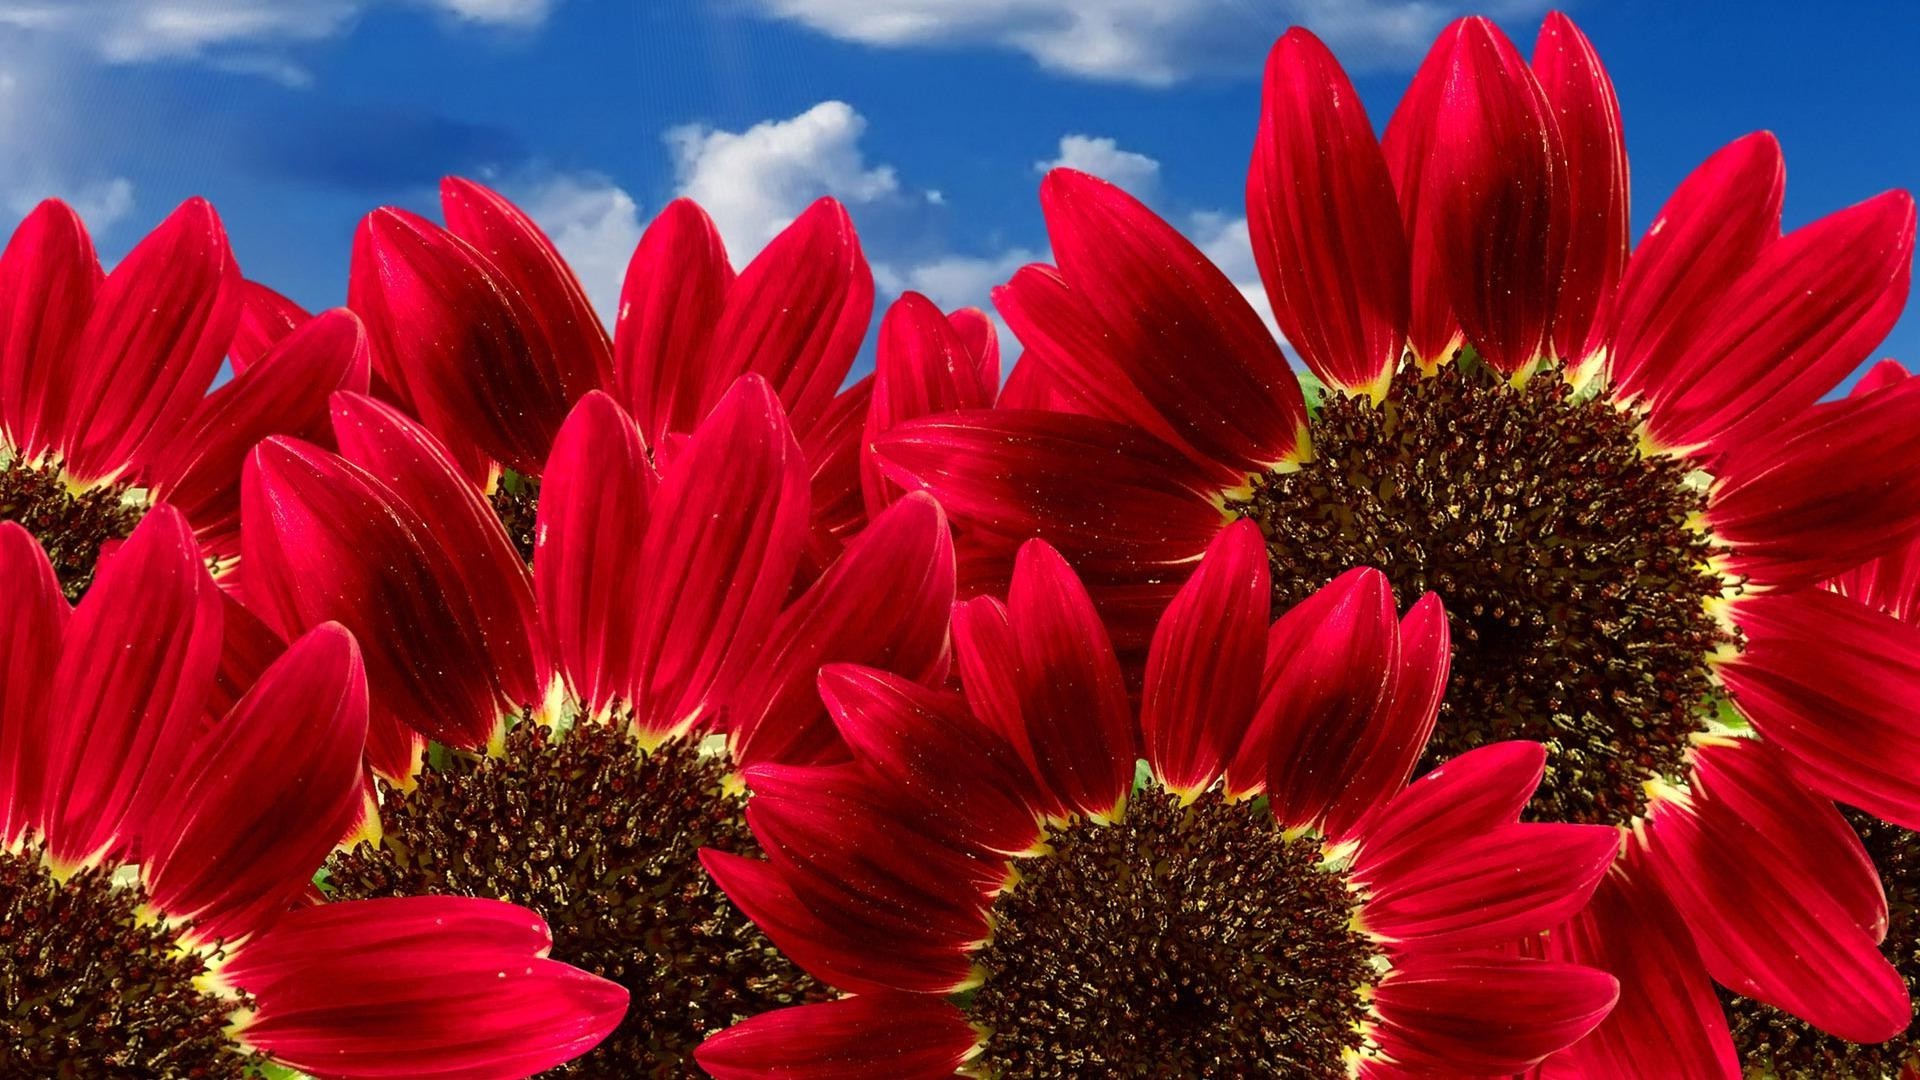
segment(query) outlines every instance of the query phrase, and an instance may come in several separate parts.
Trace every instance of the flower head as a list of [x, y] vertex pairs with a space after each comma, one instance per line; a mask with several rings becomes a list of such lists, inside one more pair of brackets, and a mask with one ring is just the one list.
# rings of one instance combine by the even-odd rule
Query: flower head
[[366, 391], [369, 371], [366, 337], [352, 314], [331, 311], [236, 369], [236, 378], [207, 394], [233, 337], [247, 283], [242, 282], [214, 208], [196, 197], [183, 204], [104, 275], [84, 226], [72, 209], [57, 200], [44, 201], [19, 224], [0, 259], [0, 519], [20, 523], [42, 543], [70, 601], [85, 592], [102, 547], [126, 538], [149, 505], [165, 500], [186, 515], [216, 571], [229, 572], [238, 553], [238, 471], [247, 448], [270, 433], [308, 434], [324, 426], [326, 396], [338, 389]]
[[537, 910], [555, 927], [555, 955], [622, 983], [634, 999], [627, 1022], [577, 1067], [588, 1074], [679, 1074], [698, 1040], [741, 1016], [820, 996], [820, 985], [781, 956], [705, 877], [697, 856], [703, 846], [752, 852], [736, 771], [754, 761], [827, 759], [844, 752], [812, 684], [821, 663], [862, 661], [916, 680], [945, 677], [954, 572], [950, 532], [938, 505], [922, 494], [892, 504], [803, 590], [794, 586], [810, 533], [810, 471], [769, 383], [742, 377], [691, 434], [650, 446], [629, 414], [606, 393], [587, 393], [565, 419], [542, 466], [530, 571], [487, 501], [444, 446], [419, 423], [372, 399], [342, 394], [333, 406], [338, 455], [289, 440], [269, 440], [254, 452], [245, 477], [247, 598], [273, 630], [287, 636], [335, 619], [366, 640], [374, 719], [368, 759], [379, 777], [378, 823], [328, 864], [333, 896], [472, 895], [512, 900]]
[[355, 640], [337, 624], [315, 626], [270, 661], [230, 707], [210, 712], [223, 659], [226, 603], [206, 572], [184, 516], [161, 503], [101, 565], [94, 588], [70, 611], [46, 554], [20, 526], [0, 523], [0, 576], [20, 592], [0, 635], [9, 660], [0, 677], [0, 983], [17, 1006], [0, 1019], [0, 1064], [9, 1074], [245, 1077], [269, 1062], [329, 1078], [457, 1068], [469, 1075], [510, 1078], [584, 1053], [617, 1024], [627, 1002], [622, 988], [550, 959], [547, 926], [526, 910], [497, 902], [429, 898], [312, 908], [305, 899], [314, 870], [362, 811], [360, 773], [368, 704], [364, 670]]
[[[1827, 797], [1900, 822], [1920, 790], [1910, 755], [1863, 751], [1862, 729], [1896, 743], [1911, 736], [1911, 708], [1877, 680], [1914, 671], [1907, 648], [1868, 627], [1870, 611], [1816, 586], [1920, 530], [1920, 385], [1816, 405], [1890, 329], [1907, 295], [1914, 235], [1913, 199], [1892, 191], [1781, 235], [1781, 152], [1770, 135], [1751, 135], [1718, 152], [1679, 187], [1629, 258], [1627, 176], [1619, 110], [1597, 54], [1568, 18], [1552, 14], [1528, 62], [1488, 20], [1461, 19], [1437, 41], [1380, 140], [1340, 66], [1312, 34], [1293, 29], [1272, 50], [1247, 191], [1252, 246], [1280, 328], [1325, 389], [1313, 407], [1245, 299], [1193, 245], [1119, 188], [1062, 169], [1040, 191], [1058, 265], [1021, 269], [995, 298], [1028, 349], [997, 409], [911, 420], [875, 439], [881, 470], [900, 485], [933, 491], [962, 528], [963, 564], [991, 567], [1026, 536], [1047, 538], [1081, 570], [1124, 651], [1137, 659], [1156, 613], [1223, 527], [1250, 519], [1265, 538], [1277, 603], [1294, 604], [1353, 564], [1377, 566], [1398, 590], [1443, 596], [1458, 654], [1426, 762], [1437, 765], [1498, 739], [1538, 739], [1550, 752], [1538, 806], [1549, 817], [1634, 828], [1690, 928], [1713, 928], [1702, 958], [1718, 980], [1854, 1040], [1881, 1040], [1907, 1025], [1908, 995], [1878, 952], [1874, 921], [1834, 916], [1878, 887]], [[1747, 783], [1807, 809], [1800, 815], [1758, 814], [1759, 802], [1721, 795]], [[1763, 871], [1779, 851], [1806, 855], [1803, 890]], [[1771, 896], [1730, 910], [1682, 879]], [[1813, 663], [1825, 673], [1817, 694], [1804, 680]], [[1696, 1057], [1655, 1071], [1704, 1070]]]
[[1471, 752], [1409, 786], [1406, 779], [1435, 719], [1449, 645], [1444, 617], [1431, 595], [1399, 618], [1384, 577], [1367, 569], [1344, 576], [1268, 628], [1269, 582], [1258, 530], [1243, 523], [1223, 532], [1157, 628], [1138, 712], [1129, 705], [1119, 663], [1086, 592], [1058, 554], [1038, 540], [1021, 548], [1007, 604], [980, 598], [961, 606], [955, 632], [965, 697], [855, 666], [827, 667], [820, 686], [855, 760], [842, 764], [750, 767], [747, 818], [768, 858], [708, 851], [712, 874], [798, 964], [851, 996], [756, 1017], [705, 1043], [698, 1060], [713, 1075], [928, 1076], [1200, 1075], [1224, 1065], [1244, 1074], [1344, 1077], [1359, 1069], [1473, 1076], [1517, 1072], [1588, 1032], [1613, 1002], [1614, 980], [1591, 967], [1505, 955], [1494, 947], [1555, 924], [1581, 907], [1614, 856], [1612, 828], [1518, 822], [1545, 760], [1539, 745], [1508, 742]]

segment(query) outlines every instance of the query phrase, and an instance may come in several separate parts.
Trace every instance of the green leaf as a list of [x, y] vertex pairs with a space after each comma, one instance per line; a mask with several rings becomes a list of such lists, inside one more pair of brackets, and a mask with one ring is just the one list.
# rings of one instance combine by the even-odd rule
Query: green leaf
[[1326, 396], [1326, 388], [1323, 382], [1309, 370], [1303, 367], [1296, 372], [1309, 416], [1317, 416]]

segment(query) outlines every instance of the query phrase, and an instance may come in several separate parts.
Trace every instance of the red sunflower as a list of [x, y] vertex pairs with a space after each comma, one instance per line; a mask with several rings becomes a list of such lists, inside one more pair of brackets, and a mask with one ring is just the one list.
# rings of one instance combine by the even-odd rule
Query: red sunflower
[[615, 1026], [627, 1005], [624, 989], [548, 958], [548, 928], [529, 911], [501, 902], [429, 898], [306, 907], [312, 874], [357, 814], [368, 695], [359, 651], [351, 635], [332, 623], [313, 628], [271, 661], [224, 715], [208, 713], [222, 659], [224, 600], [203, 566], [185, 517], [162, 503], [102, 565], [89, 594], [70, 611], [47, 555], [20, 526], [0, 522], [0, 574], [14, 599], [0, 632], [0, 924], [0, 1073], [10, 1076], [251, 1076], [270, 1063], [321, 1077], [421, 1076], [518, 1077], [586, 1052]]
[[[1920, 658], [1867, 627], [1873, 613], [1817, 587], [1821, 581], [1908, 540], [1920, 524], [1920, 383], [1814, 407], [1891, 328], [1909, 291], [1914, 201], [1893, 191], [1781, 235], [1782, 162], [1772, 137], [1753, 134], [1720, 151], [1681, 185], [1629, 259], [1626, 161], [1613, 89], [1587, 39], [1562, 15], [1548, 16], [1530, 65], [1487, 20], [1465, 18], [1442, 33], [1380, 140], [1338, 63], [1310, 33], [1290, 30], [1271, 53], [1247, 194], [1252, 245], [1280, 328], [1327, 390], [1313, 409], [1254, 310], [1190, 242], [1114, 186], [1059, 170], [1041, 188], [1057, 265], [1023, 268], [995, 299], [1028, 349], [997, 409], [914, 420], [876, 438], [887, 475], [938, 496], [971, 546], [1006, 552], [1027, 535], [1047, 538], [1081, 571], [1123, 645], [1134, 649], [1211, 538], [1235, 519], [1257, 522], [1266, 539], [1277, 603], [1294, 603], [1350, 565], [1376, 565], [1403, 594], [1431, 589], [1446, 599], [1457, 655], [1428, 765], [1500, 739], [1536, 739], [1551, 753], [1538, 808], [1548, 818], [1634, 827], [1682, 890], [1669, 890], [1716, 980], [1849, 1040], [1879, 1041], [1908, 1026], [1909, 995], [1876, 946], [1883, 912], [1866, 855], [1824, 795], [1897, 823], [1920, 812], [1920, 723], [1882, 679], [1909, 686]], [[1620, 966], [1630, 999], [1636, 979], [1681, 978], [1658, 992], [1717, 1012], [1698, 963], [1683, 978], [1656, 964], [1622, 905], [1597, 914], [1637, 962]], [[1689, 1044], [1656, 1074], [1724, 1073], [1726, 1061]], [[1762, 792], [1805, 811], [1763, 814]]]
[[736, 770], [759, 759], [810, 760], [844, 754], [813, 684], [823, 662], [864, 662], [915, 680], [945, 678], [954, 570], [949, 526], [927, 495], [906, 496], [881, 513], [806, 590], [792, 587], [809, 533], [809, 470], [769, 383], [751, 374], [739, 380], [692, 433], [649, 446], [636, 423], [608, 394], [588, 393], [563, 423], [543, 464], [530, 571], [486, 501], [436, 437], [392, 407], [360, 395], [339, 395], [333, 411], [339, 454], [282, 438], [257, 448], [244, 475], [246, 599], [273, 630], [287, 637], [334, 619], [366, 641], [379, 806], [366, 838], [329, 861], [329, 887], [337, 898], [453, 894], [497, 897], [530, 906], [554, 924], [556, 956], [626, 985], [634, 1000], [626, 1023], [575, 1068], [585, 1075], [682, 1075], [699, 1039], [742, 1016], [822, 995], [820, 984], [784, 959], [706, 878], [696, 854], [705, 845], [752, 852]]
[[309, 434], [325, 428], [327, 395], [336, 390], [366, 390], [369, 366], [366, 338], [354, 316], [330, 312], [260, 354], [257, 363], [208, 395], [235, 331], [243, 286], [215, 210], [201, 199], [187, 201], [104, 276], [87, 232], [74, 210], [54, 199], [41, 204], [18, 226], [0, 259], [0, 519], [20, 523], [42, 543], [70, 601], [84, 593], [103, 544], [125, 539], [150, 504], [164, 500], [186, 514], [217, 573], [227, 573], [238, 553], [238, 472], [245, 453], [257, 440], [274, 433]]
[[1228, 528], [1174, 601], [1153, 638], [1138, 713], [1130, 707], [1119, 661], [1081, 583], [1044, 541], [1021, 547], [1007, 603], [977, 598], [956, 610], [955, 638], [965, 697], [848, 664], [824, 669], [820, 688], [855, 760], [844, 764], [750, 767], [747, 818], [768, 859], [707, 851], [709, 871], [790, 957], [846, 996], [753, 1018], [706, 1042], [698, 1060], [715, 1077], [930, 1078], [956, 1074], [1031, 1077], [1248, 1075], [1329, 1076], [1493, 1075], [1520, 1071], [1591, 1030], [1615, 999], [1615, 980], [1591, 967], [1505, 955], [1499, 945], [1558, 923], [1584, 904], [1619, 846], [1612, 828], [1518, 822], [1546, 757], [1537, 743], [1511, 742], [1478, 749], [1408, 786], [1407, 779], [1433, 725], [1447, 672], [1447, 620], [1432, 595], [1398, 618], [1387, 579], [1373, 569], [1349, 572], [1268, 626], [1271, 589], [1259, 532], [1250, 522]]

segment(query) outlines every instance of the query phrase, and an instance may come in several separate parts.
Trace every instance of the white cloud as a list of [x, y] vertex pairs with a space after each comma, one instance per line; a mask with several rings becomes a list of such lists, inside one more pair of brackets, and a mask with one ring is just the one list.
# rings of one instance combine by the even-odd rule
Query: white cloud
[[1311, 27], [1353, 68], [1411, 66], [1446, 21], [1475, 9], [1495, 17], [1539, 13], [1548, 5], [1540, 0], [1484, 0], [1480, 4], [1447, 0], [1221, 0], [891, 0], [751, 0], [761, 11], [845, 40], [880, 46], [988, 44], [1023, 52], [1048, 70], [1094, 79], [1163, 85], [1201, 74], [1252, 74], [1265, 48], [1291, 23]]
[[63, 103], [57, 96], [49, 98], [47, 87], [59, 85], [48, 72], [22, 65], [0, 74], [0, 157], [9, 163], [0, 177], [0, 204], [15, 217], [22, 217], [45, 198], [61, 198], [73, 207], [96, 237], [129, 214], [134, 206], [135, 187], [129, 179], [82, 168], [67, 151], [62, 135], [70, 122], [61, 110]]
[[267, 75], [279, 81], [300, 84], [307, 76], [293, 64], [258, 55], [260, 49], [321, 40], [346, 32], [363, 12], [377, 5], [400, 5], [433, 9], [462, 22], [505, 27], [525, 27], [540, 24], [557, 0], [0, 0], [0, 26], [66, 38], [111, 63], [135, 63], [162, 60], [205, 60], [226, 69]]
[[611, 327], [615, 319], [622, 282], [629, 261], [643, 230], [635, 200], [623, 189], [597, 174], [559, 175], [514, 192], [516, 203], [544, 229], [581, 281], [600, 316]]
[[435, 5], [458, 17], [474, 22], [506, 26], [529, 26], [542, 24], [557, 0], [433, 0]]
[[868, 166], [859, 143], [867, 121], [842, 101], [825, 101], [790, 119], [763, 121], [742, 132], [730, 132], [692, 123], [667, 130], [665, 137], [673, 157], [679, 193], [697, 200], [712, 217], [737, 265], [744, 263], [817, 197], [828, 194], [853, 207], [895, 199], [901, 188], [892, 166]]
[[1056, 159], [1036, 163], [1036, 171], [1043, 173], [1059, 167], [1070, 168], [1102, 178], [1118, 186], [1138, 198], [1146, 198], [1157, 188], [1161, 163], [1147, 155], [1120, 149], [1116, 140], [1110, 137], [1096, 137], [1080, 134], [1069, 134], [1061, 138]]

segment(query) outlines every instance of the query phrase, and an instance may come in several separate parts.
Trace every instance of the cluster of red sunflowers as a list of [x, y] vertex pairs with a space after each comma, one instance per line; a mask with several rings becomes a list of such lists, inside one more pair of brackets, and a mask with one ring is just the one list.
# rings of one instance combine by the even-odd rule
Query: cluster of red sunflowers
[[994, 297], [1025, 350], [1003, 382], [994, 324], [907, 293], [882, 318], [874, 374], [844, 387], [873, 314], [874, 284], [845, 211], [822, 199], [738, 273], [697, 205], [670, 204], [633, 253], [611, 337], [551, 244], [518, 208], [471, 181], [444, 184], [444, 226], [393, 208], [371, 213], [355, 240], [347, 307], [313, 316], [238, 272], [212, 208], [186, 203], [104, 277], [80, 220], [56, 202], [27, 217], [0, 266], [0, 1075], [212, 1077], [1073, 1077], [1900, 1077], [1920, 1067], [1920, 488], [1920, 382], [1884, 361], [1841, 400], [1826, 400], [1890, 329], [1909, 291], [1915, 205], [1893, 191], [1781, 235], [1781, 151], [1756, 133], [1708, 157], [1629, 250], [1627, 169], [1616, 97], [1587, 39], [1554, 14], [1527, 60], [1485, 19], [1461, 19], [1438, 39], [1381, 138], [1328, 50], [1294, 29], [1271, 52], [1248, 186], [1249, 236], [1278, 325], [1314, 377], [1304, 383], [1241, 293], [1179, 233], [1115, 186], [1062, 169], [1040, 191], [1057, 264], [1022, 268]]

